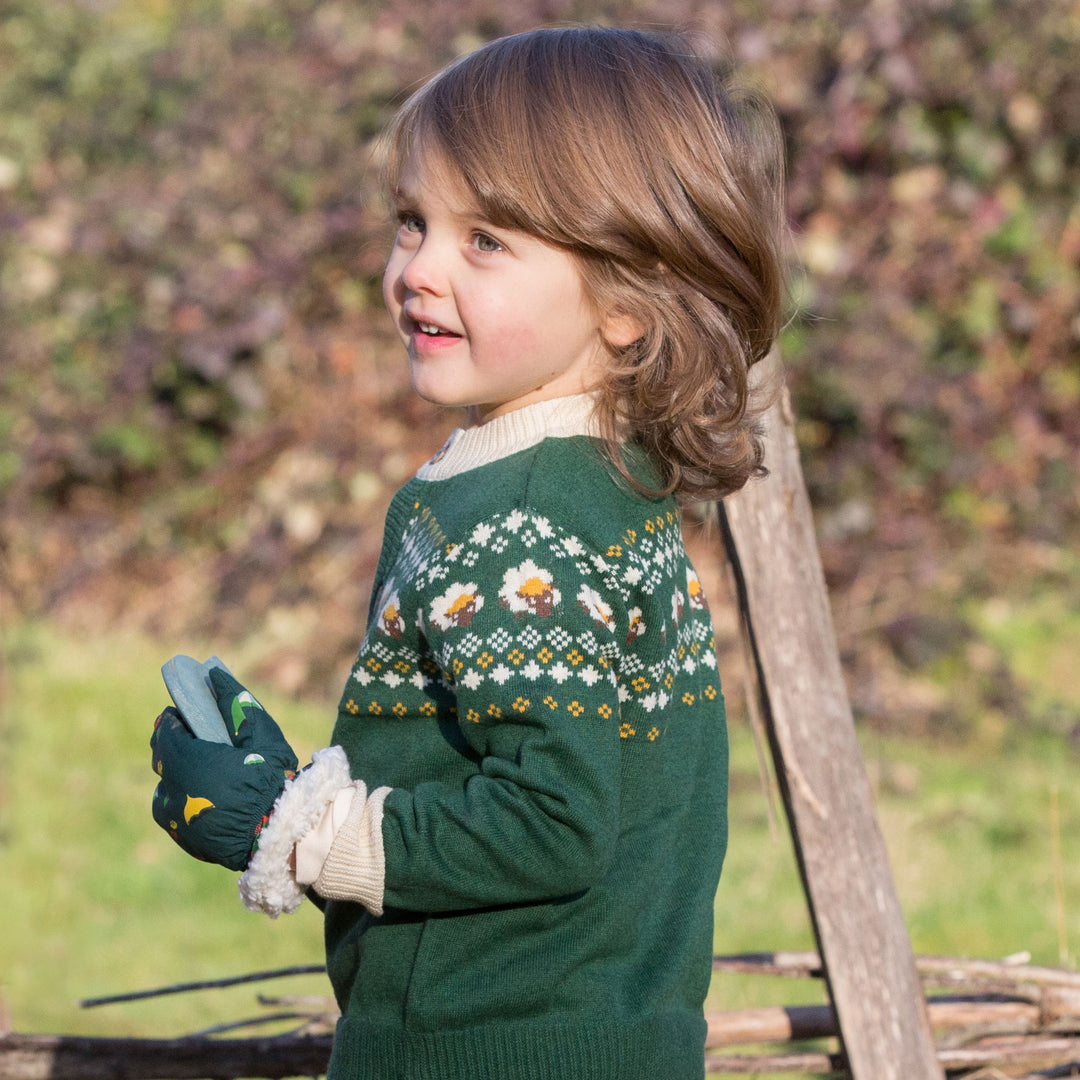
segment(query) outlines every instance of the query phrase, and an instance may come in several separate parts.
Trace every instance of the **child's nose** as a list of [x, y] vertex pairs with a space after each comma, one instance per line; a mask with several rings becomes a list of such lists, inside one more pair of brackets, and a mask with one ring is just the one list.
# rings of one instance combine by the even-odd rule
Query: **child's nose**
[[401, 271], [402, 282], [409, 291], [440, 295], [446, 291], [446, 278], [442, 262], [434, 245], [430, 244], [425, 240], [413, 254]]

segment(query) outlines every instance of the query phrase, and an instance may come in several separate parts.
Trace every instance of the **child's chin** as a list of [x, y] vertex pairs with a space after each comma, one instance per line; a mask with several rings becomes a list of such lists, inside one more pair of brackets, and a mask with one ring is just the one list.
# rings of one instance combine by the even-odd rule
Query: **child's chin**
[[472, 403], [459, 391], [433, 386], [420, 379], [413, 377], [412, 382], [413, 389], [421, 399], [433, 405], [451, 409], [468, 409], [472, 407]]

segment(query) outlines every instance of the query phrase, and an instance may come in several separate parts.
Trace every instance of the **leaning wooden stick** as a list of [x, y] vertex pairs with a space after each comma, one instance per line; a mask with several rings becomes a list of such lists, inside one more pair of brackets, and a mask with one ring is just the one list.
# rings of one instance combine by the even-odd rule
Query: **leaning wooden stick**
[[784, 390], [765, 418], [767, 479], [752, 483], [720, 505], [720, 515], [758, 676], [760, 700], [815, 931], [850, 1068], [855, 1080], [931, 1080], [942, 1077], [930, 1032], [922, 992], [858, 744], [839, 659], [809, 501], [803, 479], [789, 398]]

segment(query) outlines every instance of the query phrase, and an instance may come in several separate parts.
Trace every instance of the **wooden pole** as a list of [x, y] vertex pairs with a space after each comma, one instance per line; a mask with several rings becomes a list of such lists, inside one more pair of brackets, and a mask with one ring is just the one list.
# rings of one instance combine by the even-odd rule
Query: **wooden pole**
[[764, 418], [768, 479], [752, 483], [720, 505], [720, 520], [746, 623], [763, 716], [843, 1046], [854, 1080], [938, 1080], [942, 1077], [930, 1031], [925, 1004], [860, 751], [841, 668], [810, 506], [801, 469], [790, 401], [785, 388]]

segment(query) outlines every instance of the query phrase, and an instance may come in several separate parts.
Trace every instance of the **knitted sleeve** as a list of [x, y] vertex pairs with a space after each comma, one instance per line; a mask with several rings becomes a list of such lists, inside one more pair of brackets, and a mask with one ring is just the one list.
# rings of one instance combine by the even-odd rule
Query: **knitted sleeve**
[[[424, 680], [419, 708], [439, 709], [459, 750], [475, 760], [475, 769], [463, 780], [432, 777], [407, 789], [393, 788], [383, 806], [382, 833], [385, 857], [385, 904], [416, 910], [440, 911], [564, 896], [587, 887], [602, 877], [613, 853], [619, 828], [620, 742], [619, 646], [634, 636], [632, 590], [616, 580], [604, 555], [538, 514], [516, 510], [481, 522], [462, 542], [444, 544], [419, 561], [410, 587], [392, 588], [394, 615], [418, 626]], [[394, 645], [391, 632], [369, 643], [374, 651]]]

